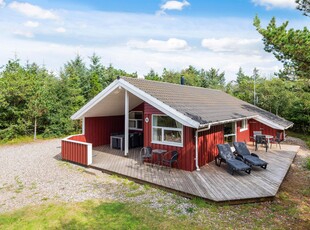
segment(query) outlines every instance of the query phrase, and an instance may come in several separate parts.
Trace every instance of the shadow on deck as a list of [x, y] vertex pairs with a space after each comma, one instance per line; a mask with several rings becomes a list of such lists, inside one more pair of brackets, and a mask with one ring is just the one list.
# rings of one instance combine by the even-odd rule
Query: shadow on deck
[[169, 169], [164, 167], [152, 166], [146, 163], [141, 165], [139, 161], [139, 153], [140, 149], [131, 149], [127, 157], [124, 157], [123, 152], [116, 149], [112, 149], [108, 146], [93, 147], [93, 162], [90, 167], [109, 173], [126, 177], [140, 183], [146, 183], [167, 190], [175, 192], [187, 197], [199, 197], [212, 202], [221, 203], [242, 203], [262, 201], [272, 199], [276, 194], [289, 169], [291, 164], [299, 149], [299, 146], [287, 145], [282, 145], [282, 150], [276, 148], [270, 149], [266, 154], [263, 150], [256, 152], [261, 158], [269, 163], [266, 170], [259, 167], [254, 167], [250, 175], [243, 172], [237, 172], [233, 175], [229, 174], [225, 164], [220, 167], [216, 166], [214, 161], [202, 167], [200, 171], [189, 172], [184, 170], [172, 169], [169, 174]]

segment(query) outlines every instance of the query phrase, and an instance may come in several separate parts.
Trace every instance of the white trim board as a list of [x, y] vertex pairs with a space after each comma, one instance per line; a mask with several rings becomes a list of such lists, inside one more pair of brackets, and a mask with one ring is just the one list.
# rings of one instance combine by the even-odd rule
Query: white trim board
[[258, 121], [272, 128], [280, 130], [284, 130], [286, 128], [282, 126], [273, 122], [272, 121], [267, 119], [260, 116], [258, 116], [253, 119]]
[[107, 96], [114, 90], [118, 87], [122, 87], [123, 88], [132, 94], [156, 108], [179, 122], [184, 125], [189, 127], [198, 128], [200, 124], [188, 117], [167, 105], [152, 96], [148, 94], [126, 81], [122, 79], [117, 79], [94, 98], [90, 101], [74, 114], [70, 118], [74, 120], [83, 118], [86, 112], [95, 106], [103, 99]]

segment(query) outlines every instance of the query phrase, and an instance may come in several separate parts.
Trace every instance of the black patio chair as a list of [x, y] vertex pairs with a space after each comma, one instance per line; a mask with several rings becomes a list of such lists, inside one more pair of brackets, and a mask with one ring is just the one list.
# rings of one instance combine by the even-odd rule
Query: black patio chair
[[[179, 168], [178, 161], [178, 155], [179, 155], [177, 151], [170, 151], [172, 152], [167, 152], [163, 157], [162, 161], [162, 165], [169, 166], [170, 170], [169, 168], [169, 172], [170, 174], [171, 170], [173, 163], [176, 163], [177, 164], [177, 168]], [[167, 157], [168, 156], [170, 157]]]
[[152, 149], [151, 147], [143, 147], [140, 151], [140, 164], [144, 164], [144, 161], [147, 160], [151, 163], [153, 162], [152, 160], [153, 156]]
[[268, 163], [259, 158], [259, 156], [254, 153], [251, 153], [244, 142], [233, 142], [237, 155], [242, 158], [244, 162], [252, 167], [253, 166], [259, 166], [263, 168], [264, 169], [266, 169]]
[[276, 135], [276, 137], [271, 141], [271, 145], [273, 143], [277, 143], [279, 146], [281, 150], [281, 145], [280, 144], [283, 140], [281, 138], [281, 132], [277, 132]]
[[258, 145], [260, 144], [264, 146], [266, 150], [267, 153], [268, 147], [268, 142], [265, 135], [256, 135], [255, 142], [255, 151], [259, 150], [258, 149]]
[[218, 144], [217, 147], [219, 151], [219, 153], [215, 160], [216, 165], [220, 167], [222, 161], [228, 165], [228, 172], [229, 172], [233, 175], [235, 171], [244, 171], [249, 174], [251, 173], [251, 167], [243, 162], [242, 160], [243, 159], [238, 156], [235, 157], [233, 153], [229, 144]]

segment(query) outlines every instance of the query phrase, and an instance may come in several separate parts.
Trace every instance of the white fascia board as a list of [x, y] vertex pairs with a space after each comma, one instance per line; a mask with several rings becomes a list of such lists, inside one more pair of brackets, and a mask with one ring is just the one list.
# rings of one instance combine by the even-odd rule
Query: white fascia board
[[264, 118], [262, 116], [258, 116], [255, 118], [254, 119], [272, 128], [280, 130], [284, 130], [286, 128], [282, 126], [271, 121], [271, 120]]
[[156, 108], [158, 109], [172, 118], [176, 120], [182, 124], [189, 127], [196, 128], [196, 129], [199, 127], [200, 123], [195, 121], [181, 113], [162, 102], [150, 95], [143, 91], [126, 81], [122, 79], [119, 80], [121, 86], [127, 90], [134, 95], [140, 98], [144, 101]]
[[79, 110], [74, 114], [71, 117], [72, 120], [75, 120], [83, 118], [85, 113], [93, 107], [113, 91], [119, 86], [119, 79], [118, 81], [117, 79], [113, 82], [102, 91], [85, 105]]

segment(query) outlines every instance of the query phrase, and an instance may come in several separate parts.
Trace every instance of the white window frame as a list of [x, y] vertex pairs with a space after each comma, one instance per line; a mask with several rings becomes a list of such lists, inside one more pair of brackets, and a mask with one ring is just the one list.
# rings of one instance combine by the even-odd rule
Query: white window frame
[[234, 124], [234, 129], [235, 131], [234, 132], [236, 133], [232, 134], [224, 134], [224, 139], [225, 141], [225, 137], [234, 136], [235, 136], [235, 141], [237, 141], [237, 132], [238, 134], [237, 129], [237, 122], [231, 122], [229, 123], [234, 123], [233, 126]]
[[[181, 124], [182, 126], [181, 128], [174, 128], [168, 127], [154, 126], [153, 123], [154, 116], [168, 116], [164, 114], [152, 114], [152, 122], [151, 135], [152, 139], [151, 143], [156, 144], [168, 145], [170, 146], [183, 147], [183, 126], [184, 125], [177, 121], [175, 121]], [[176, 131], [180, 131], [181, 133], [181, 143], [174, 142], [164, 141], [164, 132], [165, 130]], [[155, 141], [153, 137], [153, 130], [154, 128], [161, 129], [161, 136], [162, 140], [160, 141]]]
[[[129, 125], [129, 130], [133, 130], [142, 131], [143, 129], [143, 111], [130, 111], [129, 114], [132, 113], [134, 113], [138, 112], [142, 113], [142, 118], [140, 119], [133, 119], [129, 118], [129, 121], [134, 121], [135, 123], [135, 127], [130, 127]], [[137, 125], [139, 120], [140, 121], [142, 122], [142, 128], [138, 128]], [[131, 122], [127, 123], [130, 124], [130, 123]], [[130, 115], [129, 116], [130, 118]]]
[[[240, 132], [248, 130], [248, 120], [247, 119], [243, 119], [241, 122]], [[245, 128], [244, 126], [245, 123]]]

